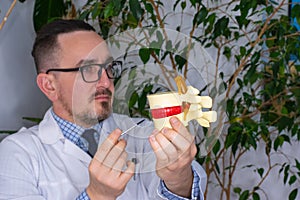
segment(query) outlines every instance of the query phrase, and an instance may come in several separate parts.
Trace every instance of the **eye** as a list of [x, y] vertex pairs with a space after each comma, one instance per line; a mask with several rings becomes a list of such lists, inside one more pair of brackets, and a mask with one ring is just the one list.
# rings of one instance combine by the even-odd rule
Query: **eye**
[[92, 73], [97, 73], [99, 69], [100, 68], [96, 65], [89, 65], [82, 67], [82, 71], [85, 73], [94, 74]]

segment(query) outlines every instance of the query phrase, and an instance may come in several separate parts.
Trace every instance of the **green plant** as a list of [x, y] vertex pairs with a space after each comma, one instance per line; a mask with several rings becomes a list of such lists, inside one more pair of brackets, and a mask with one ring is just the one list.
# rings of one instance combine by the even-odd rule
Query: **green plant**
[[[187, 78], [190, 69], [190, 54], [196, 49], [195, 45], [199, 44], [209, 51], [213, 52], [215, 64], [211, 69], [216, 82], [212, 82], [200, 88], [201, 94], [206, 92], [213, 97], [222, 97], [226, 106], [220, 108], [219, 116], [227, 115], [225, 120], [214, 129], [222, 132], [222, 127], [225, 123], [224, 132], [211, 138], [212, 129], [204, 129], [204, 135], [209, 146], [207, 156], [200, 155], [196, 158], [206, 169], [208, 180], [205, 196], [209, 198], [218, 189], [219, 199], [230, 199], [238, 196], [239, 200], [252, 199], [256, 200], [264, 198], [265, 192], [262, 185], [274, 170], [283, 176], [283, 185], [289, 185], [291, 192], [286, 196], [291, 200], [297, 198], [300, 178], [300, 161], [296, 158], [292, 158], [284, 153], [283, 145], [298, 143], [300, 139], [299, 119], [300, 111], [300, 66], [298, 60], [291, 60], [292, 54], [299, 58], [300, 35], [296, 28], [292, 26], [286, 12], [287, 1], [252, 1], [246, 0], [225, 2], [221, 1], [179, 0], [175, 1], [133, 0], [110, 0], [104, 1], [88, 0], [86, 4], [77, 10], [77, 17], [94, 22], [99, 29], [99, 33], [106, 39], [123, 32], [128, 36], [128, 30], [139, 28], [139, 34], [143, 35], [142, 39], [128, 41], [128, 49], [133, 46], [138, 47], [122, 56], [126, 60], [132, 55], [137, 55], [141, 64], [145, 66], [142, 70], [137, 71], [137, 64], [132, 63], [128, 71], [128, 79], [125, 85], [130, 89], [125, 92], [128, 102], [119, 102], [127, 104], [129, 114], [136, 115], [149, 116], [146, 98], [147, 94], [168, 89], [176, 90], [172, 81], [178, 73]], [[249, 187], [235, 186], [233, 181], [238, 167], [246, 169], [247, 176], [258, 175], [258, 181]], [[244, 162], [242, 167], [240, 161], [248, 152], [257, 150], [258, 146], [263, 147], [267, 166], [256, 166], [255, 161]], [[144, 75], [150, 72], [148, 63], [156, 63], [165, 74], [150, 76], [143, 80], [137, 80], [137, 73]], [[167, 28], [188, 35], [188, 39], [184, 45], [178, 40], [172, 41]], [[296, 4], [293, 8], [293, 15], [300, 22], [299, 11], [300, 6]], [[280, 162], [273, 161], [273, 156], [280, 153], [287, 157]], [[111, 39], [111, 42], [118, 46], [118, 40]], [[160, 82], [162, 75], [165, 82]], [[165, 64], [169, 62], [170, 70]], [[35, 1], [41, 4], [43, 1]]]
[[[272, 152], [277, 152], [283, 144], [300, 139], [299, 122], [299, 65], [290, 60], [290, 55], [293, 54], [299, 57], [299, 32], [290, 25], [290, 20], [285, 13], [281, 14], [283, 8], [288, 2], [251, 1], [207, 2], [193, 0], [189, 1], [177, 1], [173, 2], [161, 1], [114, 0], [101, 2], [97, 1], [89, 1], [80, 11], [80, 18], [87, 20], [93, 20], [99, 23], [101, 35], [108, 39], [109, 34], [114, 34], [134, 28], [142, 28], [147, 26], [163, 28], [163, 30], [157, 33], [156, 40], [151, 41], [148, 47], [140, 46], [139, 55], [143, 63], [147, 64], [151, 56], [158, 63], [163, 65], [167, 55], [172, 62], [172, 69], [186, 76], [188, 69], [188, 55], [193, 48], [192, 45], [195, 40], [206, 48], [214, 49], [216, 53], [215, 77], [220, 76], [222, 80], [221, 84], [225, 87], [226, 111], [228, 118], [228, 126], [227, 133], [223, 133], [217, 140], [211, 152], [198, 160], [204, 164], [208, 175], [208, 180], [216, 179], [216, 183], [220, 189], [220, 199], [230, 199], [232, 191], [238, 195], [240, 199], [259, 199], [263, 194], [262, 184], [271, 170], [279, 167], [278, 173], [284, 173], [284, 183], [295, 187], [289, 195], [289, 199], [295, 199], [297, 195], [297, 183], [299, 186], [299, 161], [296, 159], [290, 162], [272, 163]], [[265, 145], [265, 152], [269, 165], [263, 169], [250, 162], [247, 167], [256, 171], [262, 179], [250, 188], [233, 188], [232, 180], [239, 162], [243, 155], [251, 149], [257, 149], [258, 144]], [[188, 31], [183, 29], [183, 24], [176, 24], [174, 29], [184, 32], [194, 39], [185, 47], [177, 51], [177, 43], [169, 43], [170, 49], [174, 48], [175, 53], [168, 51], [162, 51], [162, 45], [167, 44], [169, 37], [164, 29], [169, 26], [171, 13], [178, 11], [180, 16], [178, 19], [189, 18], [192, 23]], [[147, 82], [141, 90], [133, 93], [129, 102], [131, 110], [144, 111], [145, 93], [152, 92]], [[221, 68], [228, 68], [233, 62], [235, 65], [230, 73], [222, 72]], [[211, 192], [211, 183], [207, 185], [206, 196]], [[145, 39], [151, 37], [151, 33], [146, 32]], [[225, 56], [228, 62], [220, 63]], [[219, 88], [219, 84], [211, 89]], [[214, 91], [208, 91], [211, 96]], [[174, 9], [169, 9], [166, 4]], [[298, 6], [293, 8], [295, 11]]]

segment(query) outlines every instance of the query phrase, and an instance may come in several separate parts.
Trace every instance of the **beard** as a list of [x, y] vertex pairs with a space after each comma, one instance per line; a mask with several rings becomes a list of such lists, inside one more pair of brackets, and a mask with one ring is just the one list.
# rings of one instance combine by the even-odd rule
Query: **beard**
[[104, 120], [110, 116], [112, 108], [111, 109], [111, 104], [108, 102], [100, 102], [98, 105], [100, 106], [100, 110], [99, 112], [86, 110], [76, 113], [78, 112], [73, 112], [73, 117], [78, 123], [83, 124], [90, 126], [92, 126]]
[[[101, 102], [97, 103], [93, 103], [96, 96], [104, 94], [110, 96], [108, 97], [112, 98], [112, 92], [108, 89], [100, 89], [95, 92], [89, 99], [88, 97], [88, 105], [84, 106], [81, 106], [85, 109], [79, 110], [74, 107], [78, 104], [71, 105], [69, 105], [73, 103], [68, 103], [68, 102], [64, 97], [63, 92], [60, 93], [59, 98], [63, 108], [66, 113], [73, 119], [75, 124], [78, 124], [82, 126], [86, 126], [89, 127], [94, 125], [108, 118], [110, 115], [112, 111], [112, 102], [110, 101]], [[93, 107], [90, 106], [93, 105]]]

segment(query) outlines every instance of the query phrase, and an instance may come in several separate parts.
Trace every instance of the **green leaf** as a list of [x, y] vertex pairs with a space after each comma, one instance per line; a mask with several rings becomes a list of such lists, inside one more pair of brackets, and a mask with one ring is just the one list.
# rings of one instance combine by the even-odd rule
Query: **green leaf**
[[149, 46], [150, 47], [150, 51], [152, 52], [156, 52], [154, 53], [159, 56], [160, 54], [161, 46], [162, 44], [157, 41], [152, 41]]
[[219, 140], [217, 140], [217, 141], [213, 147], [213, 149], [212, 150], [215, 155], [217, 155], [218, 151], [219, 152], [221, 145]]
[[227, 100], [227, 102], [226, 108], [228, 108], [226, 110], [229, 117], [229, 119], [231, 119], [231, 115], [232, 116], [235, 109], [235, 103], [233, 99], [231, 99]]
[[190, 0], [190, 1], [193, 7], [194, 5], [195, 7], [196, 3], [201, 3], [202, 0]]
[[80, 21], [81, 20], [85, 20], [89, 18], [88, 17], [90, 13], [88, 10], [84, 10], [86, 11], [81, 12], [79, 16]]
[[140, 21], [142, 17], [143, 13], [143, 10], [140, 4], [139, 0], [129, 0], [129, 3], [130, 9], [134, 17], [137, 21]]
[[[280, 145], [278, 146], [282, 146], [283, 142], [284, 144], [284, 142], [291, 143], [290, 141], [290, 137], [287, 135], [283, 134], [277, 137], [280, 137]], [[282, 144], [281, 143], [282, 141]]]
[[253, 196], [253, 200], [260, 200], [260, 197], [258, 193], [254, 192], [253, 191], [252, 198]]
[[181, 0], [176, 0], [176, 1], [173, 6], [173, 11], [175, 11], [177, 6], [180, 1]]
[[261, 53], [262, 52], [256, 52], [252, 55], [251, 59], [251, 63], [254, 64], [255, 64], [260, 61], [261, 55], [260, 57]]
[[244, 78], [245, 78], [245, 81], [251, 83], [249, 84], [253, 84], [258, 78], [257, 71], [256, 72], [257, 66], [258, 65], [251, 65], [250, 69], [248, 70]]
[[299, 129], [300, 130], [298, 125], [296, 124], [294, 124], [291, 130], [292, 137], [293, 135], [294, 137], [297, 133]]
[[294, 174], [293, 176], [291, 176], [288, 183], [290, 184], [288, 185], [291, 185], [296, 182], [297, 178]]
[[0, 133], [11, 134], [18, 132], [18, 130], [1, 130]]
[[284, 138], [281, 136], [279, 136], [275, 139], [274, 144], [274, 150], [276, 151], [279, 149], [277, 148], [282, 146], [284, 142]]
[[146, 11], [152, 15], [153, 15], [153, 11], [154, 11], [152, 4], [148, 3], [146, 3], [145, 6]]
[[178, 66], [178, 69], [180, 72], [187, 61], [184, 57], [180, 55], [176, 55], [175, 58], [175, 60]]
[[214, 160], [214, 166], [218, 174], [220, 174], [220, 168], [216, 160]]
[[249, 196], [249, 190], [246, 190], [240, 195], [239, 200], [247, 200]]
[[205, 19], [208, 14], [208, 11], [205, 6], [201, 6], [203, 7], [199, 10], [200, 11], [196, 13], [193, 20], [193, 24], [197, 26], [203, 22], [204, 22]]
[[220, 18], [214, 25], [214, 31], [212, 35], [213, 40], [214, 39], [222, 35], [226, 37], [227, 38], [229, 37], [230, 33], [228, 26], [229, 24], [229, 20], [228, 18], [224, 16], [225, 17]]
[[154, 85], [148, 84], [144, 87], [143, 91], [148, 94], [148, 93], [152, 90], [153, 86]]
[[241, 56], [245, 56], [246, 52], [246, 48], [243, 46], [241, 46], [240, 49], [240, 54]]
[[132, 94], [128, 103], [128, 107], [131, 108], [135, 105], [137, 101], [139, 96], [138, 95], [136, 91], [135, 90], [133, 94]]
[[138, 102], [138, 109], [141, 113], [144, 109], [147, 101], [147, 93], [143, 92], [141, 96], [139, 97]]
[[[286, 129], [286, 128], [290, 130], [290, 129], [294, 124], [293, 118], [289, 118], [289, 117], [282, 116], [282, 118], [281, 116], [277, 123], [277, 125], [279, 132], [280, 132], [285, 129]], [[285, 135], [283, 136], [286, 142], [290, 143], [289, 139], [285, 136], [287, 135]]]
[[289, 176], [289, 173], [290, 165], [287, 165], [284, 169], [284, 178], [283, 181], [285, 185]]
[[160, 48], [161, 50], [161, 47], [164, 41], [162, 33], [158, 30], [157, 32], [156, 30], [157, 41], [159, 50]]
[[64, 2], [64, 0], [36, 0], [34, 6], [33, 16], [34, 28], [36, 32], [44, 25], [54, 20], [54, 19], [61, 18], [65, 13], [66, 8]]
[[230, 48], [227, 46], [226, 45], [223, 52], [223, 56], [224, 54], [228, 61], [229, 61], [231, 57], [231, 48]]
[[166, 43], [166, 51], [171, 51], [172, 49], [172, 41], [170, 40], [169, 39]]
[[289, 195], [289, 200], [295, 200], [297, 196], [298, 190], [297, 188], [293, 190]]
[[300, 164], [298, 160], [296, 158], [295, 160], [296, 164], [296, 168], [300, 171]]
[[227, 86], [226, 82], [221, 82], [223, 83], [220, 83], [218, 92], [220, 93], [218, 94], [221, 94], [225, 92], [227, 87]]
[[118, 15], [121, 11], [122, 9], [123, 7], [124, 9], [124, 0], [112, 0], [111, 3], [113, 4], [114, 10], [114, 16]]
[[[291, 17], [294, 18], [300, 18], [300, 12], [299, 14], [300, 6], [299, 4], [295, 2], [295, 3], [292, 8], [291, 13]], [[298, 23], [300, 24], [299, 21]]]
[[240, 141], [243, 128], [242, 127], [239, 123], [232, 123], [228, 129], [228, 134], [225, 141], [225, 148], [228, 149], [231, 145], [232, 147], [234, 152], [234, 148], [236, 151], [237, 145], [238, 145]]
[[105, 8], [103, 12], [104, 12], [104, 19], [106, 19], [112, 16], [113, 16], [114, 10], [114, 6], [113, 2], [110, 2]]
[[128, 80], [131, 80], [135, 78], [136, 76], [136, 68], [132, 68], [131, 70], [130, 68], [129, 77], [128, 75]]
[[183, 11], [186, 7], [186, 2], [184, 1], [182, 2], [181, 3], [181, 8]]
[[41, 118], [27, 117], [23, 117], [22, 119], [26, 120], [37, 123], [39, 123], [43, 120]]
[[144, 64], [145, 64], [149, 61], [151, 52], [150, 49], [146, 48], [141, 48], [139, 51], [139, 55]]
[[264, 172], [264, 168], [261, 168], [257, 169], [258, 174], [259, 172], [260, 177], [262, 177]]
[[240, 194], [241, 190], [241, 188], [240, 187], [236, 187], [233, 189], [234, 193]]
[[102, 4], [98, 2], [96, 2], [93, 6], [92, 12], [91, 13], [92, 19], [96, 19], [100, 14], [102, 10], [103, 12], [102, 5]]

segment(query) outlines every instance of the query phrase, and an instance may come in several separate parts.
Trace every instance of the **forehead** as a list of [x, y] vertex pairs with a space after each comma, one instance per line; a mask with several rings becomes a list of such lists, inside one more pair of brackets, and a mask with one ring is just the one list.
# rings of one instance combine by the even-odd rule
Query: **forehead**
[[94, 60], [100, 63], [106, 62], [107, 58], [111, 57], [107, 46], [104, 40], [96, 33], [92, 31], [74, 31], [76, 32], [62, 34], [58, 36], [58, 42], [61, 49], [61, 64], [66, 65], [75, 65], [86, 60]]

